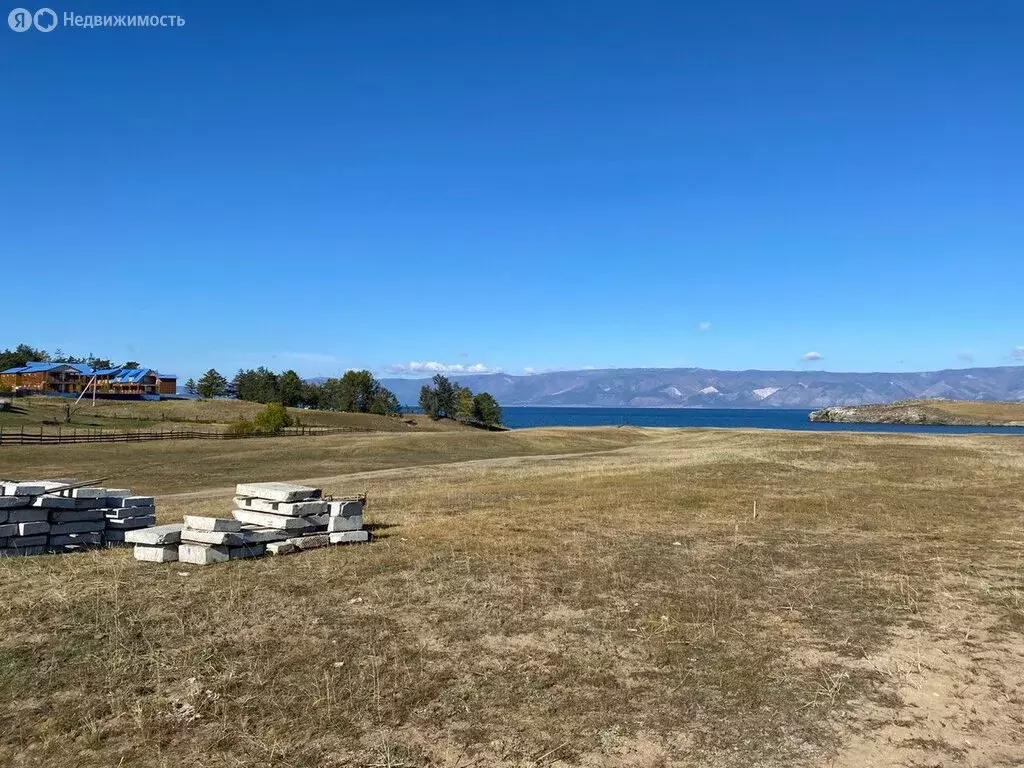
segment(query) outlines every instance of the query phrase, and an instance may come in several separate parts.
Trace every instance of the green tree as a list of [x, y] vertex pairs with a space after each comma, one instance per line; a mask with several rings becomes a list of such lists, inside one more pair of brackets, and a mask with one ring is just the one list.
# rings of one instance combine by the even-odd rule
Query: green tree
[[440, 418], [436, 390], [432, 387], [424, 384], [421, 388], [419, 398], [419, 405], [430, 418], [435, 420]]
[[281, 401], [285, 406], [294, 407], [300, 404], [302, 397], [303, 382], [297, 373], [293, 370], [287, 370], [278, 377], [278, 391]]
[[461, 389], [444, 375], [437, 374], [432, 379], [437, 396], [438, 413], [441, 418], [456, 419], [458, 415]]
[[191, 395], [197, 395], [197, 383], [193, 378], [189, 378], [185, 383], [185, 388], [187, 393]]
[[279, 434], [283, 428], [291, 426], [292, 422], [291, 418], [286, 408], [281, 403], [269, 403], [264, 406], [256, 415], [252, 421], [256, 430], [264, 434]]
[[136, 370], [140, 368], [140, 364], [136, 361], [129, 361], [124, 363], [121, 367], [122, 369]]
[[397, 396], [393, 392], [382, 386], [380, 386], [370, 407], [370, 412], [375, 414], [386, 415], [390, 415], [399, 413], [401, 409]]
[[462, 421], [468, 421], [475, 419], [475, 410], [473, 392], [468, 387], [462, 387], [459, 391], [459, 401], [457, 417]]
[[228, 383], [224, 376], [214, 369], [210, 369], [202, 376], [197, 385], [197, 393], [204, 399], [208, 399], [225, 394], [228, 388]]
[[34, 348], [26, 344], [19, 344], [13, 349], [7, 349], [0, 352], [0, 371], [15, 367], [23, 367], [29, 362], [45, 362], [51, 360], [45, 350]]
[[502, 412], [500, 406], [493, 396], [488, 393], [484, 392], [476, 395], [473, 399], [473, 410], [475, 420], [488, 425], [497, 426], [501, 424], [502, 416]]

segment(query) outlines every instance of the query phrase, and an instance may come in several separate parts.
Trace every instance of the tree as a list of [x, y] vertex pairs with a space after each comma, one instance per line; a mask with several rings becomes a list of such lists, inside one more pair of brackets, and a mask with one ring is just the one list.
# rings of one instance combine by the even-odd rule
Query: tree
[[401, 408], [397, 396], [385, 387], [380, 386], [370, 407], [370, 412], [375, 414], [384, 415], [390, 415], [399, 413]]
[[424, 384], [421, 388], [419, 398], [419, 405], [430, 418], [436, 420], [440, 418], [436, 390], [432, 387]]
[[214, 369], [209, 369], [198, 382], [196, 389], [200, 397], [207, 399], [224, 394], [228, 388], [228, 383], [224, 376]]
[[438, 374], [433, 377], [434, 388], [436, 392], [438, 412], [439, 416], [443, 418], [455, 419], [458, 415], [460, 394], [460, 388], [445, 376]]
[[0, 352], [0, 371], [15, 367], [23, 367], [29, 362], [37, 361], [42, 362], [51, 360], [45, 350], [37, 349], [25, 344], [19, 344], [13, 349], [7, 349]]
[[462, 421], [468, 421], [475, 418], [474, 398], [471, 390], [465, 386], [459, 389], [459, 401], [457, 417]]
[[302, 393], [303, 383], [301, 379], [294, 370], [289, 370], [282, 373], [278, 379], [278, 391], [282, 403], [286, 406], [293, 407], [299, 405], [302, 399]]
[[140, 368], [140, 364], [136, 361], [128, 361], [123, 364], [120, 368], [131, 370], [136, 370]]
[[291, 425], [292, 421], [287, 409], [281, 403], [269, 403], [262, 408], [254, 417], [253, 422], [255, 429], [264, 434], [279, 434], [283, 428]]
[[493, 396], [488, 393], [484, 392], [476, 395], [473, 399], [473, 417], [481, 423], [493, 426], [497, 426], [501, 424], [502, 414], [500, 406]]
[[197, 384], [195, 380], [189, 377], [185, 384], [185, 388], [187, 393], [193, 396], [197, 394]]

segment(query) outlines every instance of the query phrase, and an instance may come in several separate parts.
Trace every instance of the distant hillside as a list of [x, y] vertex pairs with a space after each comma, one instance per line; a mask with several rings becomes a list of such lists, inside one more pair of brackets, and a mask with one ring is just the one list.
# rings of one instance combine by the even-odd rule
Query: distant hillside
[[1024, 426], [1024, 403], [979, 401], [943, 400], [910, 400], [882, 405], [840, 406], [815, 411], [810, 414], [810, 421], [852, 423], [959, 425], [987, 425]]
[[[908, 373], [836, 373], [816, 371], [722, 371], [693, 368], [679, 369], [616, 369], [555, 372], [524, 376], [499, 374], [455, 376], [449, 377], [476, 391], [489, 391], [504, 406], [692, 407], [757, 408], [822, 408], [830, 406], [882, 403], [911, 399], [999, 400], [1024, 402], [1024, 365]], [[415, 405], [424, 379], [384, 379], [382, 383], [396, 393], [403, 405]]]

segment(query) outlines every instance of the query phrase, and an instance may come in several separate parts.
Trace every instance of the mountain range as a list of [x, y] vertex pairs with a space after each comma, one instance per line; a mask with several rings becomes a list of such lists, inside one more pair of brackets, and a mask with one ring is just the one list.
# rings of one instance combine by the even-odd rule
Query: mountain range
[[[868, 373], [839, 373], [819, 371], [728, 371], [693, 368], [663, 369], [617, 369], [562, 371], [519, 376], [502, 374], [452, 375], [448, 377], [475, 392], [488, 391], [504, 406], [802, 408], [883, 403], [912, 398], [1024, 401], [1024, 365], [1001, 367], [954, 369], [930, 372]], [[402, 405], [416, 405], [424, 379], [383, 378], [382, 383], [397, 395]]]

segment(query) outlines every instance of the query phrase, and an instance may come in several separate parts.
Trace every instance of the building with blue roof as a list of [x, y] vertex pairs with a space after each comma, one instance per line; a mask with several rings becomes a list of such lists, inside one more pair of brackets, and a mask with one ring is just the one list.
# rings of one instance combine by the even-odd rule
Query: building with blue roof
[[24, 366], [14, 367], [0, 372], [0, 384], [18, 394], [36, 394], [66, 396], [86, 392], [101, 397], [150, 397], [177, 394], [177, 377], [172, 374], [161, 374], [151, 368], [118, 368], [94, 369], [83, 363], [28, 362]]

